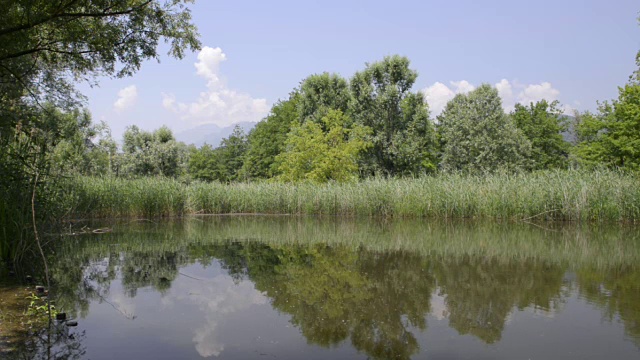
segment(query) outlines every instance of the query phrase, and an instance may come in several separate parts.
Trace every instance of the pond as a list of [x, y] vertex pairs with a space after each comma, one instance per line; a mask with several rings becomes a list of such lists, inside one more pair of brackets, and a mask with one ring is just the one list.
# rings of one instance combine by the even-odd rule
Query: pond
[[55, 304], [79, 325], [67, 328], [47, 346], [41, 343], [30, 356], [99, 359], [595, 359], [640, 359], [640, 228], [617, 224], [613, 226], [511, 222], [396, 220], [247, 216], [202, 216], [178, 220], [126, 221], [108, 224], [87, 224], [91, 227], [110, 226], [112, 233], [65, 237], [49, 262], [55, 285]]

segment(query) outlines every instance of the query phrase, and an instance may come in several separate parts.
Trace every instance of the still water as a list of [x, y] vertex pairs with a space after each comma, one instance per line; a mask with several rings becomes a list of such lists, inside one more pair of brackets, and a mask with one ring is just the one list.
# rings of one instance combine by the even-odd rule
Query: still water
[[51, 262], [57, 305], [80, 324], [67, 330], [49, 352], [63, 357], [89, 359], [549, 359], [640, 359], [640, 231], [637, 227], [593, 225], [461, 222], [352, 220], [328, 218], [264, 217], [226, 217], [194, 217], [176, 221], [114, 223], [112, 233], [66, 237]]

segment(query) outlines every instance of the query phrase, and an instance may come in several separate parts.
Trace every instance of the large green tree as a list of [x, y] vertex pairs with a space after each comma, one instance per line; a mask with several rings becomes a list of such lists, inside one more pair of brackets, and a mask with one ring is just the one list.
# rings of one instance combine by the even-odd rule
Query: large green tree
[[239, 177], [247, 147], [247, 136], [240, 126], [236, 126], [230, 136], [222, 140], [218, 152], [219, 162], [223, 178], [218, 179], [225, 182], [239, 180]]
[[303, 80], [300, 86], [300, 98], [297, 103], [300, 122], [310, 120], [315, 121], [322, 126], [322, 118], [327, 114], [329, 110], [339, 110], [347, 114], [350, 97], [349, 88], [347, 80], [336, 74], [331, 74], [325, 73], [312, 75]]
[[442, 146], [442, 168], [446, 171], [488, 172], [503, 169], [510, 170], [528, 168], [528, 161], [531, 150], [531, 144], [508, 116], [504, 112], [500, 98], [496, 89], [487, 84], [481, 86], [468, 94], [458, 94], [447, 105], [442, 114], [438, 117]]
[[570, 145], [564, 138], [562, 132], [567, 131], [567, 124], [557, 101], [549, 103], [544, 99], [535, 103], [531, 103], [527, 106], [520, 104], [516, 104], [514, 110], [510, 115], [517, 126], [531, 143], [531, 157], [533, 169], [565, 168], [568, 163], [568, 154], [570, 149]]
[[[598, 110], [595, 114], [587, 112], [578, 116], [577, 132], [579, 143], [575, 149], [575, 153], [582, 163], [588, 166], [599, 165], [615, 168], [626, 168], [636, 170], [640, 170], [640, 79], [635, 75], [625, 87], [620, 87], [618, 99], [600, 104]], [[640, 69], [640, 56], [638, 63]]]
[[283, 151], [285, 147], [285, 141], [293, 123], [297, 123], [299, 118], [298, 111], [298, 105], [300, 97], [299, 92], [295, 91], [290, 94], [289, 99], [277, 102], [272, 108], [270, 114], [256, 125], [248, 134], [247, 145], [247, 150], [245, 155], [240, 177], [245, 179], [268, 178], [276, 176], [279, 173], [275, 164], [275, 157]]
[[436, 165], [436, 138], [429, 116], [428, 107], [422, 94], [411, 91], [417, 77], [417, 72], [409, 68], [410, 63], [407, 58], [396, 55], [386, 57], [381, 61], [366, 65], [365, 70], [355, 73], [350, 84], [352, 99], [349, 110], [355, 121], [373, 130], [372, 145], [362, 165], [368, 173], [381, 172], [387, 174], [397, 174], [435, 171]]

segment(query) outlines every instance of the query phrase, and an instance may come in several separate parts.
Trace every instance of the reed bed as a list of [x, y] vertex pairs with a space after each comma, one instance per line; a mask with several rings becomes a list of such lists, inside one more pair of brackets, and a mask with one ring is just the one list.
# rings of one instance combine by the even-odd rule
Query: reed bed
[[186, 214], [286, 214], [384, 217], [471, 218], [515, 219], [531, 221], [550, 220], [573, 221], [608, 221], [637, 222], [640, 218], [640, 178], [634, 174], [603, 170], [599, 171], [546, 171], [533, 173], [478, 175], [444, 174], [414, 178], [392, 179], [375, 178], [354, 183], [302, 184], [287, 184], [268, 182], [225, 184], [215, 183], [199, 183], [185, 184], [173, 179], [147, 178], [130, 180], [115, 178], [97, 178], [85, 177], [75, 180], [69, 189], [74, 211], [69, 215], [79, 218], [142, 217], [180, 216]]

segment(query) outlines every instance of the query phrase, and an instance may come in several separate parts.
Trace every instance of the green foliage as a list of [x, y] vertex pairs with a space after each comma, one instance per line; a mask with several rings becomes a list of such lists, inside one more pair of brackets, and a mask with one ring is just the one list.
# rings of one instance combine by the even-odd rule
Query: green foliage
[[192, 177], [199, 180], [228, 182], [239, 180], [240, 175], [247, 146], [247, 137], [241, 127], [236, 126], [230, 136], [222, 140], [220, 147], [213, 149], [210, 145], [206, 144], [199, 149], [195, 149], [191, 151], [188, 166], [189, 172]]
[[270, 114], [253, 128], [248, 135], [247, 142], [247, 149], [240, 177], [244, 179], [269, 178], [278, 175], [277, 165], [275, 161], [276, 156], [285, 150], [285, 142], [292, 125], [298, 121], [298, 105], [300, 101], [300, 97], [299, 92], [295, 91], [290, 94], [289, 100], [280, 101], [273, 106]]
[[[56, 224], [54, 220], [70, 208], [60, 199], [66, 195], [65, 177], [74, 174], [68, 170], [90, 173], [101, 173], [113, 165], [115, 145], [106, 135], [91, 150], [88, 142], [100, 129], [91, 125], [87, 114], [77, 109], [83, 97], [74, 88], [75, 81], [88, 81], [93, 84], [98, 76], [126, 76], [134, 73], [144, 60], [158, 58], [157, 47], [161, 41], [168, 43], [169, 54], [178, 58], [183, 57], [185, 49], [196, 50], [200, 45], [188, 8], [184, 6], [189, 0], [150, 1], [105, 0], [53, 2], [45, 0], [4, 1], [0, 19], [0, 257], [18, 261], [21, 255], [30, 250], [33, 240], [33, 228], [30, 202], [35, 193], [36, 222], [42, 226]], [[172, 168], [171, 157], [161, 160], [163, 173]]]
[[240, 171], [243, 165], [243, 161], [247, 147], [247, 136], [240, 126], [236, 126], [230, 136], [222, 140], [219, 148], [218, 149], [218, 157], [222, 176], [219, 180], [226, 182], [237, 180], [239, 180]]
[[428, 108], [421, 93], [412, 93], [411, 89], [417, 77], [417, 72], [409, 68], [409, 59], [396, 55], [385, 57], [382, 61], [367, 65], [365, 70], [354, 75], [351, 81], [352, 102], [349, 109], [356, 122], [372, 129], [372, 145], [363, 162], [364, 170], [369, 173], [381, 172], [388, 174], [421, 173], [434, 171], [436, 167], [436, 142], [435, 133], [429, 118]]
[[[332, 180], [343, 182], [357, 179], [358, 169], [357, 161], [359, 154], [369, 146], [366, 138], [369, 133], [369, 128], [353, 124], [349, 129], [348, 124], [352, 122], [339, 110], [329, 110], [321, 120], [324, 127], [313, 121], [306, 121], [301, 125], [295, 124], [287, 137], [285, 151], [276, 157], [280, 172], [279, 179], [286, 182], [310, 181], [320, 183]], [[323, 127], [328, 130], [323, 132]]]
[[[33, 250], [33, 216], [42, 227], [68, 210], [64, 197], [67, 190], [64, 186], [73, 174], [68, 172], [69, 167], [64, 164], [57, 164], [52, 161], [56, 155], [55, 151], [60, 144], [74, 141], [78, 131], [78, 121], [86, 124], [87, 117], [80, 112], [62, 112], [48, 103], [41, 108], [32, 108], [25, 115], [24, 122], [20, 122], [14, 127], [0, 133], [0, 258], [17, 261], [29, 251]], [[23, 123], [31, 129], [26, 133]], [[32, 209], [32, 199], [34, 204]], [[35, 215], [31, 212], [35, 210]]]
[[95, 124], [91, 123], [91, 117], [87, 110], [81, 110], [75, 109], [65, 113], [51, 107], [47, 110], [57, 115], [56, 123], [62, 130], [61, 139], [52, 151], [50, 160], [66, 172], [89, 175], [102, 175], [111, 174], [113, 169], [113, 160], [116, 155], [117, 145], [110, 135], [110, 130], [106, 123]]
[[477, 89], [467, 94], [457, 94], [447, 105], [442, 114], [438, 118], [442, 144], [442, 168], [446, 171], [481, 172], [492, 172], [500, 169], [517, 170], [529, 168], [528, 160], [531, 152], [531, 144], [513, 122], [503, 111], [501, 100], [496, 89], [487, 84], [484, 84]]
[[206, 144], [198, 149], [191, 149], [189, 156], [188, 167], [188, 172], [194, 179], [206, 181], [213, 181], [221, 178], [222, 176], [220, 169], [216, 152], [211, 145]]
[[58, 312], [54, 305], [48, 305], [45, 300], [38, 296], [32, 293], [26, 299], [30, 301], [26, 313], [26, 315], [36, 318], [36, 321], [48, 321], [49, 315], [49, 309], [51, 309], [51, 317], [55, 318], [55, 317]]
[[628, 84], [619, 89], [619, 96], [616, 101], [600, 103], [597, 114], [592, 114], [587, 112], [579, 115], [576, 129], [580, 142], [575, 149], [575, 153], [584, 165], [589, 166], [603, 165], [612, 168], [624, 168], [634, 170], [640, 170], [640, 81], [633, 80]]
[[176, 141], [170, 129], [164, 126], [152, 132], [141, 131], [136, 125], [127, 128], [123, 136], [123, 147], [124, 153], [122, 156], [120, 174], [127, 176], [157, 176], [176, 177], [184, 173], [186, 167], [188, 150], [185, 144]]
[[568, 164], [568, 156], [570, 144], [564, 140], [562, 132], [567, 131], [567, 124], [558, 105], [557, 101], [550, 104], [545, 100], [543, 100], [527, 105], [516, 104], [514, 110], [510, 115], [516, 125], [531, 143], [531, 152], [532, 168], [538, 170], [543, 169], [566, 168]]
[[312, 75], [303, 80], [300, 86], [300, 97], [297, 103], [299, 119], [301, 123], [308, 120], [314, 120], [322, 126], [322, 118], [326, 115], [329, 110], [341, 110], [344, 114], [348, 112], [350, 96], [348, 83], [345, 79], [336, 74], [330, 74], [326, 73]]
[[190, 23], [191, 15], [185, 5], [189, 0], [152, 1], [105, 0], [54, 2], [47, 0], [17, 0], [3, 3], [3, 10], [0, 17], [0, 100], [4, 104], [0, 109], [0, 128], [17, 123], [20, 119], [14, 115], [14, 108], [3, 106], [9, 103], [17, 105], [26, 94], [43, 102], [48, 100], [63, 108], [73, 104], [78, 95], [73, 86], [73, 81], [91, 79], [95, 76], [128, 76], [138, 70], [144, 60], [158, 58], [157, 48], [161, 41], [169, 43], [169, 54], [182, 59], [185, 49], [195, 50], [200, 47], [195, 27]]

